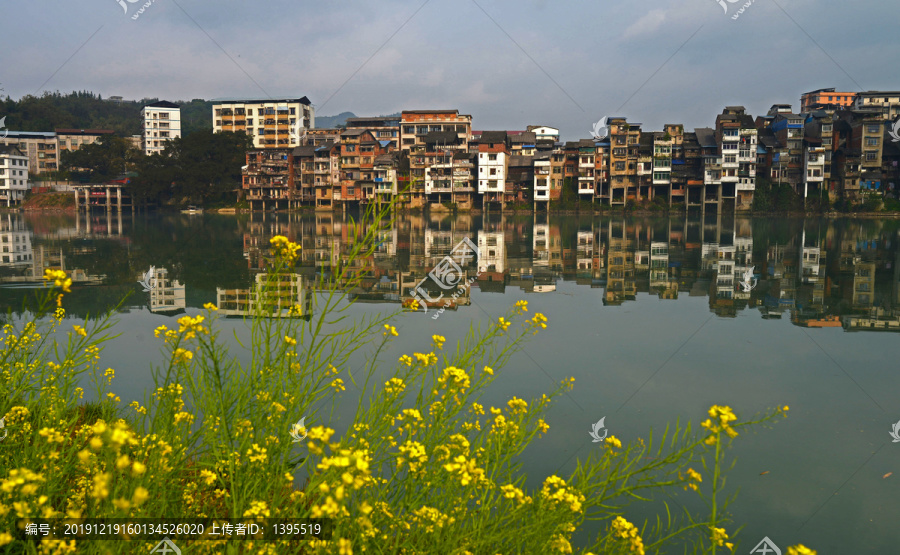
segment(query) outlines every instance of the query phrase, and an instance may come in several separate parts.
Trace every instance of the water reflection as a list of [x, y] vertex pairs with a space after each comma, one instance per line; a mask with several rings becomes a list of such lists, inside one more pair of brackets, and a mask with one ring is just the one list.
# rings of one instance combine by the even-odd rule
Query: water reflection
[[[17, 308], [26, 294], [15, 289], [41, 287], [44, 269], [66, 269], [79, 289], [96, 292], [75, 307], [95, 312], [113, 305], [115, 294], [134, 293], [129, 308], [144, 306], [153, 312], [175, 313], [213, 301], [228, 315], [245, 316], [255, 309], [271, 236], [283, 235], [303, 245], [298, 269], [279, 282], [277, 306], [270, 307], [272, 316], [284, 315], [289, 306], [301, 306], [308, 315], [311, 289], [320, 277], [328, 279], [347, 267], [363, 278], [348, 293], [359, 302], [401, 303], [414, 297], [414, 288], [466, 237], [478, 245], [480, 257], [463, 268], [465, 279], [477, 277], [447, 308], [467, 307], [485, 293], [512, 291], [552, 295], [564, 281], [597, 290], [604, 306], [621, 306], [645, 296], [676, 302], [683, 296], [707, 296], [711, 312], [726, 319], [752, 309], [764, 319], [789, 318], [795, 325], [813, 328], [842, 326], [848, 330], [900, 330], [900, 225], [894, 220], [786, 220], [741, 218], [712, 214], [670, 218], [479, 215], [401, 215], [392, 229], [379, 232], [372, 256], [351, 260], [350, 253], [368, 227], [341, 214], [312, 214], [184, 217], [164, 215], [54, 216], [7, 213], [0, 218], [0, 302]], [[157, 267], [158, 278], [147, 299], [133, 277], [151, 266]]]

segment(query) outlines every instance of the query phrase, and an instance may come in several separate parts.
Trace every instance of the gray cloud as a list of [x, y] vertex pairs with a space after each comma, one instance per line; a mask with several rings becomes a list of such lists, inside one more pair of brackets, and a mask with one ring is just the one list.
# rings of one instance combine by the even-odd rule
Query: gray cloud
[[[729, 18], [743, 3], [729, 4], [727, 16], [715, 0], [671, 0], [618, 3], [588, 2], [431, 0], [409, 20], [424, 2], [358, 1], [306, 3], [276, 0], [259, 3], [235, 0], [155, 0], [136, 21], [129, 18], [143, 3], [129, 4], [126, 16], [116, 0], [90, 0], [76, 3], [29, 2], [3, 5], [4, 21], [11, 23], [0, 39], [1, 83], [12, 98], [32, 93], [62, 65], [43, 90], [86, 90], [133, 99], [158, 97], [172, 100], [229, 96], [307, 95], [324, 116], [350, 110], [360, 115], [386, 114], [404, 109], [455, 108], [473, 115], [476, 129], [522, 129], [533, 122], [559, 126], [567, 139], [589, 136], [590, 124], [604, 114], [617, 113], [656, 130], [669, 121], [693, 127], [710, 125], [723, 106], [742, 103], [753, 114], [764, 113], [772, 103], [798, 104], [802, 91], [831, 86], [844, 90], [900, 88], [893, 63], [900, 42], [896, 28], [900, 7], [892, 0], [869, 0], [852, 3], [833, 0], [756, 0], [736, 21]], [[95, 37], [82, 47], [85, 40], [100, 27]]]

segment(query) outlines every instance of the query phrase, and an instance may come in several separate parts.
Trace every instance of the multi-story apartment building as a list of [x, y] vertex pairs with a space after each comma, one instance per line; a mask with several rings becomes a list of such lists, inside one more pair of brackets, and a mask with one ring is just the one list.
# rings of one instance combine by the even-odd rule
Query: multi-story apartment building
[[893, 121], [900, 115], [900, 91], [868, 91], [858, 93], [855, 98], [853, 105], [853, 110], [865, 110], [878, 112], [884, 120]]
[[268, 209], [290, 208], [294, 181], [294, 175], [291, 171], [292, 161], [292, 149], [250, 150], [246, 155], [246, 166], [242, 168], [242, 188], [250, 205], [251, 210], [260, 209], [264, 211]]
[[838, 92], [833, 88], [825, 88], [801, 94], [800, 104], [802, 113], [808, 113], [817, 110], [828, 109], [832, 110], [843, 109], [848, 109], [853, 106], [857, 93], [849, 92]]
[[[884, 139], [884, 121], [880, 113], [866, 110], [846, 110], [834, 113], [838, 144], [837, 148], [844, 165], [842, 191], [852, 197], [863, 191], [871, 192], [882, 191], [882, 155]], [[853, 172], [854, 166], [858, 173]]]
[[448, 131], [456, 133], [461, 144], [468, 148], [468, 144], [471, 138], [471, 131], [472, 115], [459, 114], [458, 110], [406, 110], [401, 113], [400, 128], [400, 149], [407, 152], [415, 146], [425, 145], [425, 136], [429, 133], [439, 131]]
[[228, 99], [216, 100], [212, 106], [213, 132], [229, 131], [234, 132], [242, 131], [252, 138], [254, 147], [268, 149], [291, 148], [299, 145], [308, 130], [315, 127], [315, 109], [306, 96], [296, 99], [266, 99], [262, 100], [244, 99]]
[[345, 126], [347, 130], [364, 129], [370, 131], [377, 141], [390, 141], [392, 150], [399, 150], [400, 146], [400, 138], [399, 136], [401, 116], [381, 116], [379, 117], [361, 117], [347, 118]]
[[32, 174], [39, 175], [49, 172], [53, 172], [59, 170], [59, 145], [55, 132], [32, 132], [8, 131], [5, 136], [0, 137], [0, 145], [7, 146], [15, 146], [28, 158], [29, 170]]
[[773, 117], [771, 127], [781, 148], [779, 159], [779, 182], [790, 185], [796, 193], [802, 194], [803, 180], [803, 161], [804, 151], [803, 147], [804, 129], [804, 116], [792, 113], [778, 113]]
[[670, 204], [672, 203], [674, 194], [672, 173], [675, 166], [683, 163], [683, 145], [684, 137], [683, 126], [679, 124], [665, 124], [663, 133], [653, 133], [652, 167], [651, 186], [648, 191], [650, 199], [660, 196]]
[[160, 101], [144, 107], [141, 112], [143, 123], [143, 133], [142, 148], [145, 155], [150, 155], [162, 152], [168, 141], [181, 137], [181, 117], [179, 105], [165, 101]]
[[368, 203], [376, 199], [375, 191], [377, 187], [374, 168], [376, 157], [393, 152], [391, 140], [376, 140], [374, 131], [357, 129], [349, 129], [342, 133], [341, 147], [341, 184], [342, 200], [346, 206], [351, 206]]
[[533, 164], [533, 197], [535, 204], [535, 208], [541, 205], [545, 210], [549, 208], [551, 185], [552, 178], [551, 177], [551, 154], [542, 154], [534, 157]]
[[804, 159], [802, 179], [803, 179], [803, 189], [802, 194], [803, 198], [814, 197], [819, 197], [825, 194], [825, 149], [812, 143], [805, 145], [804, 152]]
[[[727, 200], [733, 200], [736, 209], [747, 209], [751, 206], [755, 190], [758, 134], [753, 119], [745, 113], [745, 108], [741, 106], [729, 106], [716, 119], [716, 139], [720, 157], [721, 179], [716, 201], [718, 205]], [[707, 187], [707, 200], [710, 200], [711, 188]], [[782, 112], [776, 118], [785, 116]]]
[[578, 170], [577, 191], [580, 199], [593, 200], [595, 196], [596, 186], [596, 147], [593, 141], [589, 139], [583, 139], [577, 143], [577, 166]]
[[110, 129], [56, 129], [55, 133], [58, 145], [60, 156], [66, 151], [75, 151], [84, 146], [95, 143], [104, 137], [113, 136], [115, 132]]
[[30, 187], [29, 182], [29, 159], [18, 147], [2, 145], [0, 149], [0, 203], [4, 203], [8, 207], [21, 203]]
[[507, 136], [505, 131], [487, 131], [482, 133], [478, 141], [478, 192], [482, 197], [482, 201], [485, 206], [489, 203], [498, 203], [503, 204], [509, 159], [509, 152], [507, 146]]
[[641, 132], [641, 123], [628, 123], [625, 117], [610, 117], [608, 121], [610, 146], [609, 163], [610, 186], [609, 195], [609, 201], [611, 205], [624, 205], [629, 198], [637, 198], [638, 188], [637, 164], [639, 155]]

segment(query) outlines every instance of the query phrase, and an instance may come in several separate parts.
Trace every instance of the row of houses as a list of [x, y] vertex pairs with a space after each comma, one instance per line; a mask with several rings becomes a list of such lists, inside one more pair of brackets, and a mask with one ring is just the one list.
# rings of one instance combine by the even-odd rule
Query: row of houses
[[650, 131], [624, 117], [607, 117], [598, 123], [594, 138], [560, 143], [558, 128], [531, 124], [523, 131], [473, 131], [472, 117], [454, 110], [408, 110], [395, 117], [352, 118], [340, 129], [293, 128], [288, 111], [279, 135], [262, 143], [259, 134], [242, 170], [242, 194], [253, 210], [286, 209], [309, 205], [325, 211], [394, 200], [409, 208], [458, 209], [522, 207], [547, 208], [552, 201], [577, 200], [612, 206], [644, 201], [719, 211], [749, 209], [760, 182], [787, 185], [804, 198], [859, 199], [871, 193], [892, 193], [897, 185], [899, 153], [890, 123], [900, 109], [900, 92], [835, 93], [831, 88], [803, 94], [801, 113], [794, 113], [790, 105], [774, 104], [766, 115], [753, 117], [741, 106], [728, 106], [716, 117], [715, 126], [688, 131], [682, 124], [668, 124], [660, 131]]

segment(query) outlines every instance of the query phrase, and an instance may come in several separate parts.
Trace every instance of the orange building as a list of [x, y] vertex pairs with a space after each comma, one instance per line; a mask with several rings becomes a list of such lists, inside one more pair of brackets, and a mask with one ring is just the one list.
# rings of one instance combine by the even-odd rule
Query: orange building
[[834, 88], [826, 88], [804, 93], [801, 96], [801, 112], [810, 112], [821, 107], [830, 106], [844, 108], [848, 108], [852, 106], [857, 94], [852, 92], [836, 92]]

